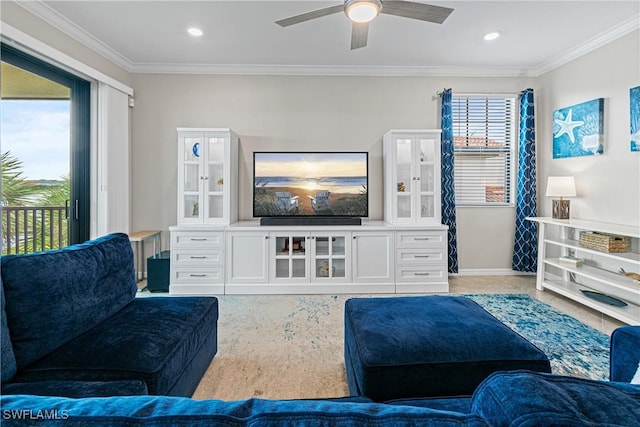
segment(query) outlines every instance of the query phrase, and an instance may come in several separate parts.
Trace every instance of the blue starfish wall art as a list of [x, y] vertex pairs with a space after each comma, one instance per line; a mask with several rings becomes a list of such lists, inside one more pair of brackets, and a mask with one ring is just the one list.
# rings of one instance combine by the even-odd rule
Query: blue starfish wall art
[[553, 118], [553, 158], [561, 158], [602, 154], [604, 138], [604, 98], [597, 99], [554, 111]]
[[630, 91], [630, 148], [632, 152], [640, 152], [640, 86], [629, 89]]

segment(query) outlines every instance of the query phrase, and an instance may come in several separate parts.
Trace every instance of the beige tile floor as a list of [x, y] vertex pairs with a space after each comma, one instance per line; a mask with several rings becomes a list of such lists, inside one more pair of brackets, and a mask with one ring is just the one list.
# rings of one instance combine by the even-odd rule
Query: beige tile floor
[[[488, 293], [512, 293], [527, 294], [555, 308], [561, 312], [567, 314], [588, 325], [608, 335], [616, 328], [626, 324], [548, 290], [538, 291], [535, 286], [536, 279], [534, 275], [469, 276], [463, 275], [449, 276], [450, 293], [459, 294]], [[139, 296], [167, 295], [163, 293], [150, 293], [145, 291], [139, 292]], [[146, 285], [146, 280], [138, 282], [138, 287], [141, 291]]]

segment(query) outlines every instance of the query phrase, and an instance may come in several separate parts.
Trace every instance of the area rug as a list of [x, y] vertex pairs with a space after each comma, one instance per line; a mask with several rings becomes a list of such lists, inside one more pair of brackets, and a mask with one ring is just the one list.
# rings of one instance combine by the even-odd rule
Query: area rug
[[[368, 296], [356, 295], [311, 295], [307, 296], [285, 295], [234, 296], [226, 295], [219, 297], [220, 317], [218, 324], [218, 352], [194, 394], [193, 398], [235, 400], [256, 397], [279, 399], [335, 397], [348, 395], [343, 356], [343, 326], [344, 304], [347, 298]], [[507, 325], [544, 351], [550, 359], [553, 373], [595, 379], [608, 379], [609, 336], [604, 334], [527, 295], [497, 294], [493, 295], [467, 295]]]
[[550, 306], [526, 295], [467, 295], [505, 324], [542, 350], [550, 360], [553, 373], [570, 376], [603, 380], [609, 380], [609, 353], [610, 337], [580, 322], [574, 318], [559, 312]]

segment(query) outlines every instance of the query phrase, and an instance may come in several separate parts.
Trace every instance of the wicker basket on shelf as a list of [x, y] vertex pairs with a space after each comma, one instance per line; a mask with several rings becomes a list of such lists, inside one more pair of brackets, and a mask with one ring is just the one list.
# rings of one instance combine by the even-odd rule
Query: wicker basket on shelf
[[627, 252], [629, 247], [629, 238], [625, 236], [621, 236], [610, 234], [586, 231], [581, 231], [579, 237], [579, 244], [583, 247], [609, 253], [620, 253]]

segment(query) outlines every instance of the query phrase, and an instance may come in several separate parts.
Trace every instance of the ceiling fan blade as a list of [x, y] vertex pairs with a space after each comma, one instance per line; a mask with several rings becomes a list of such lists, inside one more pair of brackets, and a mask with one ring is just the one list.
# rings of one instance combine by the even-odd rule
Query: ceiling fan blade
[[293, 16], [276, 21], [275, 23], [283, 27], [285, 27], [307, 21], [325, 16], [336, 13], [344, 11], [344, 7], [341, 3], [340, 5], [332, 6], [316, 10]]
[[358, 23], [354, 22], [352, 25], [351, 44], [351, 50], [353, 50], [367, 46], [367, 42], [369, 23]]
[[384, 0], [381, 13], [404, 17], [441, 24], [453, 11], [453, 9], [445, 7], [399, 0]]

